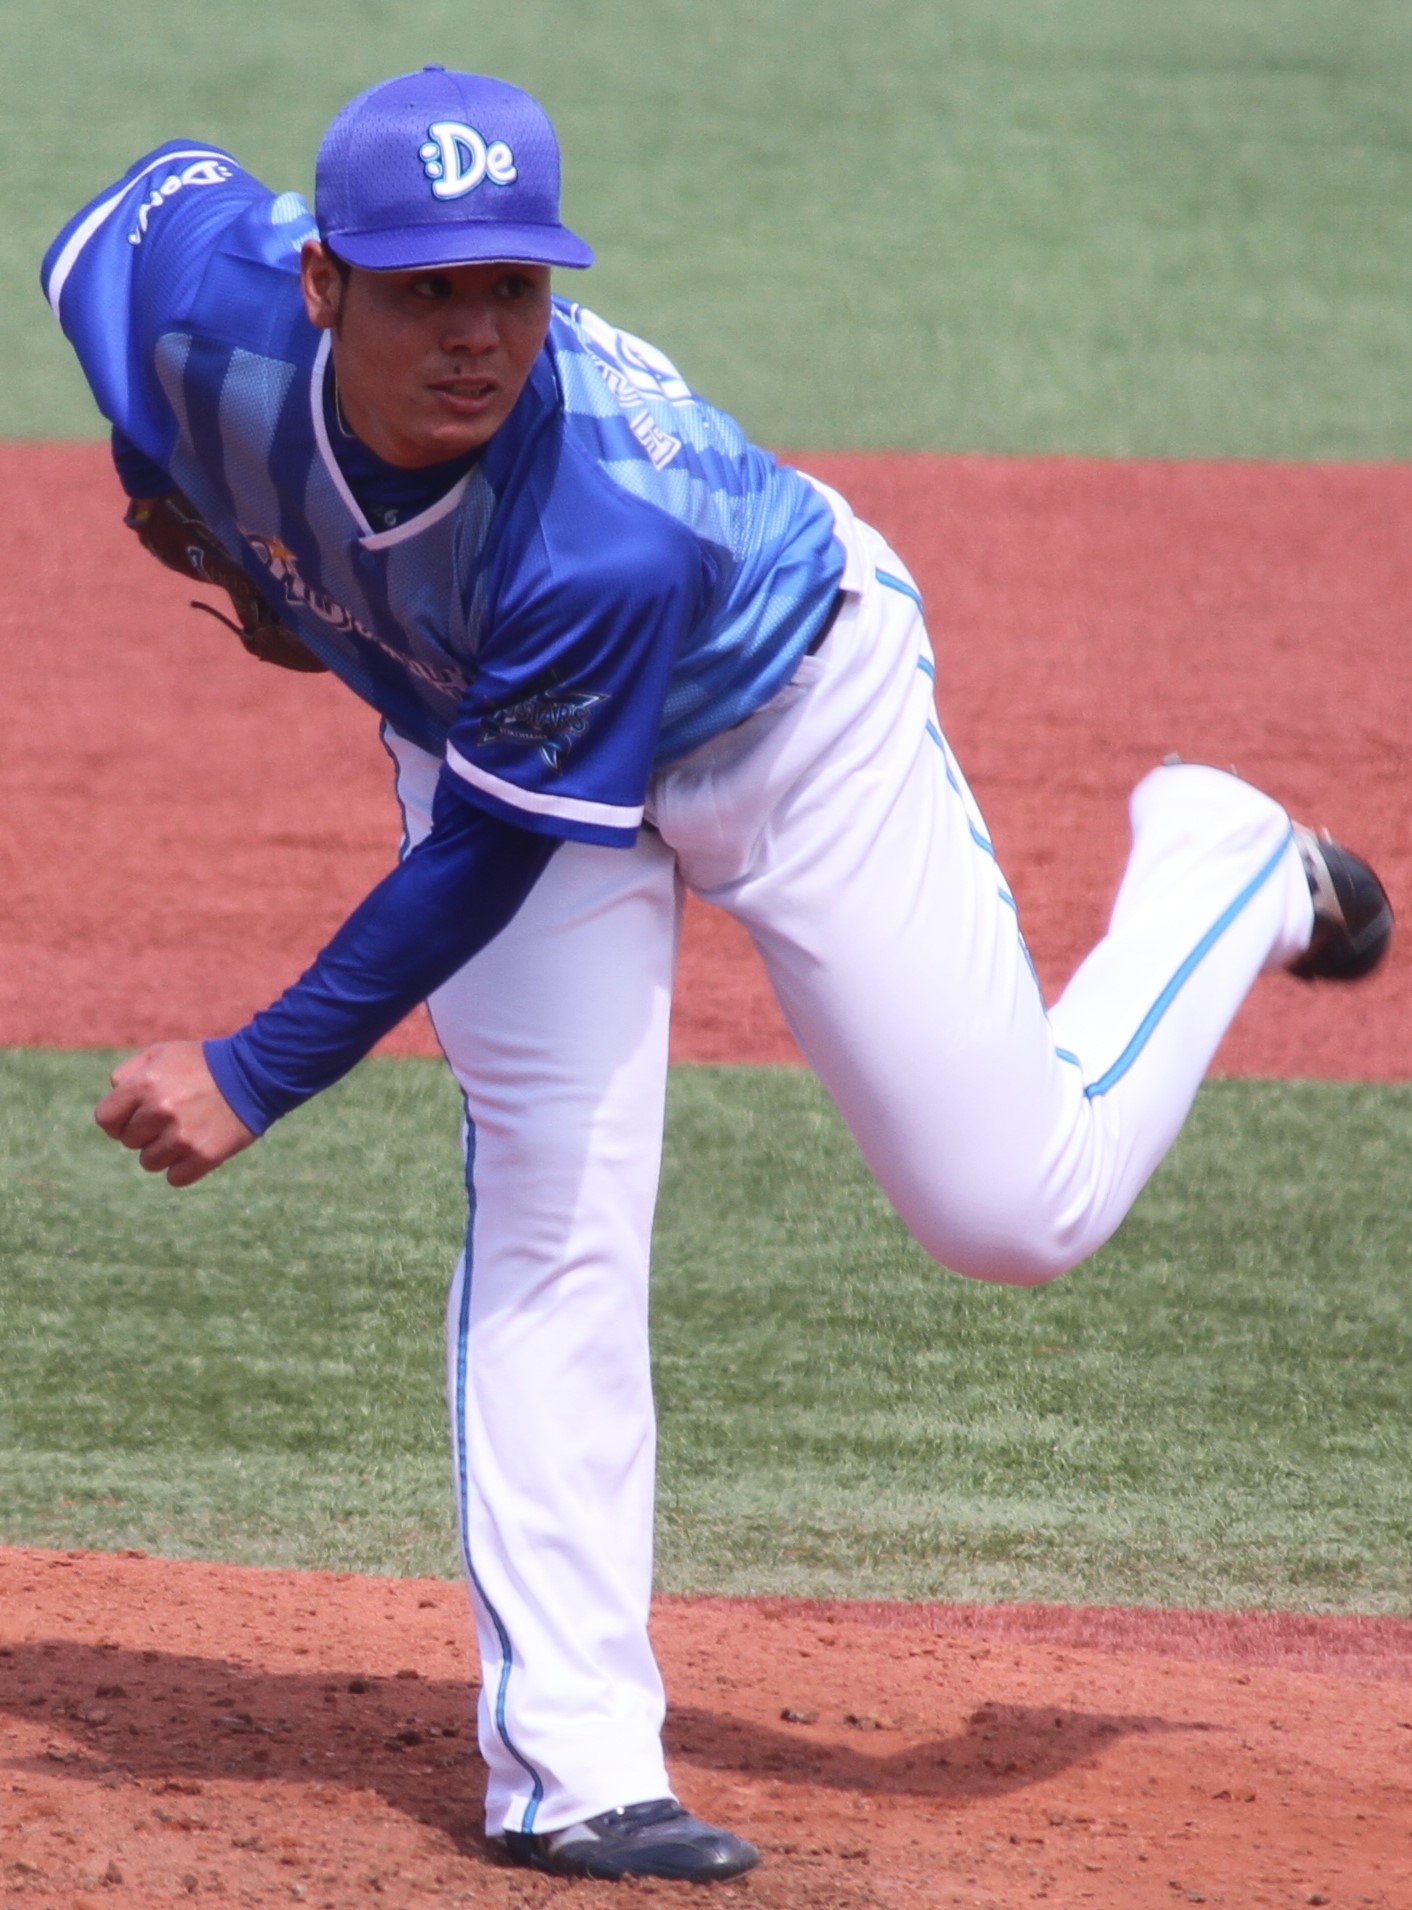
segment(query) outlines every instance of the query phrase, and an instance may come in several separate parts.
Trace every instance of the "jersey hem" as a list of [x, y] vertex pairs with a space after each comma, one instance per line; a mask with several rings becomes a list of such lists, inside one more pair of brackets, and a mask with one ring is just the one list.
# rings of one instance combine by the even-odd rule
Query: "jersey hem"
[[633, 823], [613, 824], [524, 809], [461, 776], [447, 763], [447, 771], [455, 780], [457, 797], [533, 835], [616, 848], [630, 848], [635, 845], [643, 814], [639, 810]]
[[616, 839], [633, 839], [642, 820], [643, 805], [612, 805], [569, 796], [558, 796], [522, 788], [468, 760], [453, 744], [448, 744], [445, 760], [447, 770], [472, 791], [502, 806], [510, 819], [530, 828], [537, 826], [549, 833], [568, 833], [570, 828], [609, 832]]

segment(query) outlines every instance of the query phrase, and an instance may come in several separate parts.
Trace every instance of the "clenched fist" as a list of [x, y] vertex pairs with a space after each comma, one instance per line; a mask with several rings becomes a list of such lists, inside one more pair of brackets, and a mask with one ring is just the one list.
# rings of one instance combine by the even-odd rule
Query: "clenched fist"
[[157, 1044], [121, 1063], [111, 1076], [112, 1089], [95, 1108], [95, 1120], [109, 1137], [138, 1152], [141, 1166], [149, 1172], [165, 1172], [173, 1187], [188, 1187], [252, 1144], [257, 1137], [233, 1111], [216, 1086], [199, 1042], [178, 1041]]

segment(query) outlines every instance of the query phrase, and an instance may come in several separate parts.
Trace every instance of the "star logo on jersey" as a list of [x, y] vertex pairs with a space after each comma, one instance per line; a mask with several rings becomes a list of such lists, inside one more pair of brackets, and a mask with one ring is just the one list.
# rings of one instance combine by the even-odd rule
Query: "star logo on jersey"
[[438, 121], [427, 127], [427, 137], [418, 152], [433, 194], [441, 201], [462, 198], [486, 180], [503, 187], [514, 183], [518, 175], [512, 150], [504, 141], [487, 142], [477, 130], [462, 122]]
[[596, 707], [607, 700], [601, 693], [544, 690], [519, 702], [486, 714], [481, 720], [478, 737], [481, 744], [518, 743], [537, 745], [543, 761], [557, 774], [572, 744], [586, 732]]

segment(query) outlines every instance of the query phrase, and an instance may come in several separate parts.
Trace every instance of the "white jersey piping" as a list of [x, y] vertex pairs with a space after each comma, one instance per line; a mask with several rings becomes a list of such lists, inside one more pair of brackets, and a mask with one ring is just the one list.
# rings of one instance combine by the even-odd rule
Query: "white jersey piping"
[[523, 789], [469, 762], [454, 746], [447, 745], [446, 766], [462, 780], [511, 807], [530, 813], [595, 826], [633, 831], [641, 824], [643, 806], [615, 806], [567, 796], [555, 796]]

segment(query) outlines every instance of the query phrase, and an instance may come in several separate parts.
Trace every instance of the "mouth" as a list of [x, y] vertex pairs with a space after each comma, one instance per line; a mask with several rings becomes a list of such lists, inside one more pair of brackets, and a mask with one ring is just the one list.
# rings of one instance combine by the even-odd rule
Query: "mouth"
[[430, 387], [439, 403], [455, 416], [469, 418], [479, 416], [492, 406], [499, 393], [498, 383], [494, 379], [479, 377], [475, 378], [451, 378], [433, 382]]

